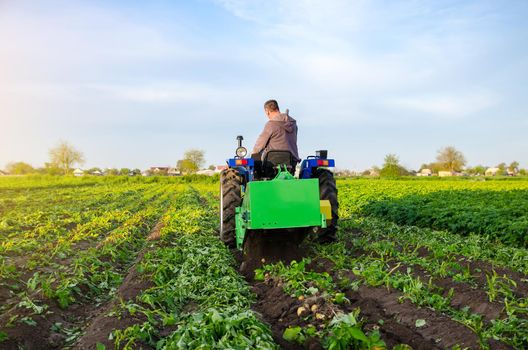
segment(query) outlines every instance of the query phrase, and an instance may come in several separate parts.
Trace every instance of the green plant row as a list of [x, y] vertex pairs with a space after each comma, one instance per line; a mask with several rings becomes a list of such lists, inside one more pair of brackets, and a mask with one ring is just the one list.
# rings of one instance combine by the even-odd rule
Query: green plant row
[[[412, 274], [412, 269], [408, 269], [406, 273], [399, 271], [398, 267], [401, 262], [388, 255], [379, 255], [377, 252], [358, 256], [352, 251], [346, 248], [344, 243], [340, 242], [324, 247], [320, 247], [318, 254], [334, 262], [336, 271], [345, 270], [351, 270], [361, 282], [374, 287], [386, 286], [396, 289], [403, 293], [403, 298], [407, 299], [418, 306], [425, 306], [447, 315], [455, 321], [462, 323], [476, 333], [480, 340], [482, 348], [489, 348], [488, 339], [498, 339], [519, 349], [527, 348], [528, 344], [528, 320], [520, 318], [514, 313], [503, 319], [492, 320], [489, 325], [484, 322], [482, 315], [472, 312], [466, 307], [458, 309], [451, 306], [451, 300], [454, 294], [453, 290], [448, 291], [448, 295], [444, 295], [443, 290], [430, 281], [424, 281]], [[351, 288], [357, 288], [357, 281], [351, 281], [344, 279], [340, 282]], [[358, 247], [365, 242], [357, 242]]]
[[477, 234], [515, 246], [528, 247], [528, 181], [459, 181], [433, 180], [429, 181], [361, 180], [346, 180], [339, 182], [340, 198], [342, 217], [353, 215], [374, 216], [397, 223], [444, 230], [464, 235]]
[[359, 217], [340, 222], [341, 230], [346, 238], [347, 232], [358, 230], [362, 232], [372, 241], [389, 239], [400, 244], [418, 247], [425, 247], [430, 251], [432, 256], [440, 260], [447, 259], [451, 256], [462, 256], [472, 261], [480, 260], [484, 261], [528, 275], [528, 250], [524, 248], [519, 248], [495, 242], [481, 235], [475, 235], [463, 236], [445, 231], [441, 231], [404, 225], [399, 225], [381, 219], [369, 217]]
[[216, 211], [211, 206], [214, 201], [210, 194], [202, 198], [196, 189], [188, 188], [163, 218], [164, 227], [161, 232], [161, 238], [144, 256], [138, 268], [144, 277], [152, 281], [154, 286], [142, 292], [135, 301], [130, 301], [123, 306], [125, 312], [143, 314], [148, 321], [113, 332], [112, 336], [117, 348], [132, 349], [140, 347], [142, 343], [160, 349], [277, 349], [268, 327], [262, 323], [250, 309], [254, 296], [241, 276], [236, 271], [234, 258], [229, 251], [216, 236], [217, 220]]
[[[171, 203], [176, 189], [165, 186], [158, 186], [154, 192], [148, 195], [149, 201], [138, 204], [135, 208], [119, 225], [109, 231], [96, 232], [89, 230], [76, 231], [74, 236], [68, 238], [74, 240], [80, 236], [84, 239], [91, 239], [94, 243], [87, 249], [73, 249], [66, 265], [62, 260], [48, 262], [52, 268], [44, 269], [37, 265], [32, 277], [13, 288], [16, 293], [16, 298], [11, 298], [9, 305], [3, 305], [9, 307], [11, 316], [8, 323], [2, 326], [3, 330], [7, 335], [10, 329], [21, 322], [37, 326], [32, 316], [46, 314], [51, 300], [55, 300], [61, 308], [66, 308], [75, 303], [90, 303], [98, 305], [112, 296], [122, 281], [128, 267], [142, 248], [150, 231], [167, 206]], [[72, 342], [81, 334], [79, 329], [74, 330], [57, 327], [57, 331], [66, 332], [68, 344]], [[39, 259], [45, 262], [46, 256], [39, 254]], [[53, 259], [53, 254], [48, 253], [48, 259]]]

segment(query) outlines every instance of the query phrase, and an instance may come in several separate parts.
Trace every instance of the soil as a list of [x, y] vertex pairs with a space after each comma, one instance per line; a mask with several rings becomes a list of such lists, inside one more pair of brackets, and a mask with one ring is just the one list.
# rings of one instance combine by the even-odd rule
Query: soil
[[[459, 293], [469, 293], [466, 299], [471, 300], [477, 297], [478, 300], [488, 299], [485, 290], [487, 287], [487, 276], [492, 276], [494, 271], [500, 277], [506, 276], [510, 280], [514, 281], [516, 285], [508, 285], [514, 295], [519, 298], [524, 298], [528, 297], [528, 275], [507, 268], [501, 267], [489, 262], [480, 260], [472, 260], [463, 255], [451, 254], [461, 265], [468, 266], [474, 281], [480, 289], [476, 289], [464, 283], [455, 282], [448, 278], [436, 278], [434, 283], [447, 290], [452, 287]], [[422, 246], [417, 249], [418, 257], [427, 258], [434, 254], [426, 247]], [[495, 307], [491, 307], [488, 313], [489, 315], [488, 319], [495, 318], [494, 315], [499, 315], [501, 310], [497, 311], [497, 307], [502, 304], [496, 303]], [[347, 231], [347, 235], [354, 236], [362, 236], [365, 234], [361, 230], [353, 229]], [[429, 277], [426, 271], [417, 266], [413, 266], [418, 272], [423, 271], [423, 275], [428, 277], [423, 281], [428, 281]], [[483, 310], [488, 307], [474, 305], [475, 310]], [[347, 248], [352, 249], [349, 245]]]
[[[476, 287], [464, 282], [454, 282], [451, 278], [433, 277], [424, 269], [416, 265], [405, 265], [401, 264], [396, 270], [404, 274], [410, 269], [410, 273], [415, 276], [420, 278], [422, 282], [427, 283], [430, 281], [436, 286], [441, 288], [440, 294], [447, 297], [452, 288], [453, 294], [451, 301], [451, 306], [456, 309], [461, 309], [467, 306], [472, 312], [483, 316], [485, 321], [489, 322], [494, 319], [499, 319], [507, 316], [504, 311], [504, 305], [495, 301], [490, 303], [488, 295], [483, 289]], [[389, 264], [389, 270], [396, 266]]]
[[[141, 260], [146, 251], [141, 251], [117, 291], [118, 297], [103, 305], [95, 303], [91, 300], [82, 300], [78, 303], [69, 306], [65, 309], [60, 308], [56, 301], [48, 299], [38, 293], [34, 293], [28, 297], [39, 305], [47, 304], [48, 308], [41, 315], [34, 315], [32, 310], [14, 306], [10, 310], [4, 311], [0, 317], [0, 329], [8, 334], [8, 339], [2, 343], [2, 350], [17, 350], [21, 348], [28, 350], [59, 349], [65, 347], [67, 335], [58, 329], [53, 330], [58, 324], [62, 330], [70, 329], [85, 330], [84, 334], [73, 347], [77, 349], [95, 349], [97, 342], [107, 345], [107, 349], [113, 348], [113, 342], [108, 340], [108, 336], [112, 330], [125, 328], [132, 324], [144, 322], [139, 316], [134, 317], [128, 314], [122, 315], [108, 316], [112, 312], [118, 310], [119, 298], [126, 300], [134, 299], [143, 290], [151, 286], [151, 282], [141, 278], [135, 267], [137, 262]], [[15, 322], [13, 327], [8, 327], [9, 321], [13, 316], [17, 316], [17, 321], [27, 316], [28, 322]], [[10, 291], [7, 295], [2, 285], [1, 296], [14, 297]], [[157, 224], [150, 234], [154, 234], [162, 228]]]
[[[359, 307], [366, 332], [377, 328], [389, 348], [399, 344], [408, 344], [414, 349], [440, 349], [453, 347], [458, 344], [463, 348], [479, 349], [479, 339], [472, 330], [440, 313], [428, 308], [421, 308], [404, 299], [399, 291], [382, 287], [373, 287], [362, 285], [357, 290], [347, 289], [342, 290], [351, 303], [337, 306], [331, 303], [326, 304], [323, 298], [317, 299], [318, 310], [326, 310], [326, 317], [330, 318], [338, 312], [350, 312]], [[309, 339], [303, 344], [292, 343], [283, 339], [282, 335], [287, 328], [297, 326], [306, 327], [309, 323], [321, 327], [312, 319], [308, 321], [297, 314], [299, 307], [305, 306], [306, 300], [300, 300], [285, 294], [280, 280], [268, 279], [262, 282], [254, 282], [252, 271], [248, 271], [248, 266], [259, 266], [261, 256], [275, 256], [281, 249], [273, 247], [271, 253], [260, 247], [255, 249], [260, 255], [253, 259], [252, 265], [246, 265], [248, 254], [243, 257], [238, 253], [238, 259], [245, 269], [244, 274], [258, 298], [253, 308], [270, 327], [275, 341], [284, 349], [321, 349], [322, 346], [318, 339]], [[502, 306], [488, 303], [483, 299], [482, 291], [478, 290], [476, 302], [470, 300], [474, 295], [458, 300], [454, 298], [454, 302], [467, 305], [481, 311], [490, 318], [500, 313]], [[339, 275], [335, 273], [331, 262], [324, 259], [316, 259], [307, 268], [320, 272], [329, 272], [335, 280], [344, 279], [353, 280], [357, 277], [349, 270], [340, 271]], [[308, 255], [301, 247], [294, 251], [288, 250], [287, 260], [299, 259], [301, 255]], [[492, 340], [490, 344], [492, 349], [511, 349], [507, 345]], [[475, 290], [466, 290], [469, 286], [461, 284], [456, 286], [455, 294], [470, 292]], [[448, 290], [455, 283], [446, 279], [438, 282]], [[426, 326], [415, 327], [418, 319], [426, 320]], [[482, 300], [481, 306], [476, 304]]]
[[240, 271], [248, 280], [252, 280], [254, 276], [254, 270], [265, 264], [275, 263], [281, 261], [287, 264], [294, 260], [300, 261], [306, 254], [305, 248], [301, 243], [306, 235], [305, 230], [268, 230], [256, 232], [248, 231], [245, 238], [243, 252], [243, 260], [240, 266]]
[[[113, 330], [125, 329], [133, 324], [140, 324], [146, 321], [145, 315], [140, 314], [132, 315], [125, 311], [123, 313], [113, 312], [120, 309], [121, 302], [125, 303], [130, 300], [135, 300], [145, 290], [149, 289], [154, 285], [151, 280], [145, 279], [137, 270], [137, 264], [142, 260], [144, 255], [152, 248], [146, 248], [137, 257], [133, 265], [117, 291], [117, 295], [103, 307], [94, 311], [94, 313], [84, 328], [84, 333], [73, 346], [73, 349], [91, 350], [96, 348], [97, 343], [104, 344], [108, 350], [114, 348], [114, 341], [108, 339]], [[148, 236], [147, 240], [156, 240], [161, 237], [160, 231], [163, 227], [163, 223], [158, 222]], [[141, 349], [151, 349], [146, 345], [141, 343]]]
[[[515, 282], [515, 286], [511, 285], [510, 287], [515, 296], [519, 298], [524, 298], [528, 297], [528, 275], [507, 268], [501, 267], [489, 262], [480, 260], [472, 260], [467, 257], [462, 255], [454, 254], [453, 257], [463, 266], [468, 266], [472, 276], [475, 281], [481, 288], [485, 288], [487, 285], [487, 276], [492, 276], [494, 271], [499, 277], [507, 276], [507, 278]], [[426, 247], [420, 247], [417, 252], [419, 256], [425, 258], [429, 257], [433, 253]]]
[[[395, 341], [409, 345], [416, 349], [450, 348], [458, 344], [463, 348], [480, 349], [479, 340], [476, 334], [468, 328], [444, 315], [429, 308], [421, 308], [414, 305], [408, 300], [404, 300], [401, 292], [390, 288], [361, 285], [358, 290], [344, 289], [345, 293], [353, 308], [359, 307], [362, 315], [370, 321], [384, 320], [380, 330], [388, 345]], [[331, 274], [335, 280], [344, 278], [353, 281], [357, 279], [354, 273], [348, 270], [341, 271], [337, 274], [332, 272], [331, 262], [323, 261], [323, 269]], [[492, 349], [511, 349], [507, 345], [497, 342], [493, 342]], [[422, 327], [416, 327], [416, 322], [419, 318], [426, 321], [426, 325]]]

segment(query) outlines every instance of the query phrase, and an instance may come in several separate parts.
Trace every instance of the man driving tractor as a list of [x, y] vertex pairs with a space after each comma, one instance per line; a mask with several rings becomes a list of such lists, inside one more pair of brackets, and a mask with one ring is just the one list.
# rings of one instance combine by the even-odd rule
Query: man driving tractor
[[[264, 105], [264, 111], [268, 119], [263, 130], [257, 139], [251, 155], [254, 161], [255, 178], [273, 178], [274, 174], [266, 172], [272, 167], [274, 161], [270, 161], [270, 155], [277, 152], [283, 155], [285, 150], [288, 155], [288, 170], [293, 176], [296, 166], [300, 160], [298, 152], [297, 141], [297, 136], [298, 128], [295, 119], [289, 116], [288, 111], [281, 113], [279, 106], [276, 100], [267, 100]], [[321, 199], [331, 199], [333, 216], [330, 224], [328, 228], [319, 231], [319, 241], [323, 243], [332, 242], [336, 240], [337, 209], [337, 190], [333, 176], [327, 169], [316, 169], [312, 176], [319, 178], [320, 186]]]
[[260, 168], [262, 160], [268, 151], [277, 150], [290, 151], [296, 163], [300, 161], [297, 145], [297, 134], [298, 128], [295, 120], [288, 115], [288, 109], [285, 113], [281, 113], [278, 104], [276, 100], [268, 100], [264, 105], [264, 112], [269, 120], [265, 125], [264, 129], [257, 139], [252, 152], [252, 157], [256, 162], [256, 166]]

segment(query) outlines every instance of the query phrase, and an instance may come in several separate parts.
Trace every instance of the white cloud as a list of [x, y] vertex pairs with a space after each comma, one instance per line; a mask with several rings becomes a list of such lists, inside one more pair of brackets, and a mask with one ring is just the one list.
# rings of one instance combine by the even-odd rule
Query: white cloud
[[400, 108], [407, 111], [418, 112], [423, 116], [430, 116], [444, 118], [460, 118], [475, 115], [476, 113], [484, 111], [494, 106], [499, 102], [499, 98], [488, 92], [479, 93], [464, 93], [455, 95], [451, 94], [439, 95], [424, 95], [414, 94], [414, 96], [389, 98], [385, 100], [385, 104], [390, 107]]

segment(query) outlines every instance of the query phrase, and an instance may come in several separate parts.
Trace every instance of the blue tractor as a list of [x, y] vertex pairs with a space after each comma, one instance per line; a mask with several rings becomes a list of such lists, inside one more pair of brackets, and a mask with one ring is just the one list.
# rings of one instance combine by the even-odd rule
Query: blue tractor
[[274, 150], [267, 152], [262, 160], [247, 157], [247, 149], [242, 145], [243, 137], [237, 136], [238, 145], [234, 157], [227, 160], [228, 167], [220, 174], [220, 237], [225, 244], [233, 248], [243, 249], [244, 254], [262, 256], [266, 255], [267, 246], [274, 250], [280, 246], [288, 246], [290, 242], [297, 246], [308, 235], [313, 235], [321, 242], [334, 242], [338, 221], [338, 201], [336, 184], [333, 173], [328, 169], [335, 166], [335, 160], [327, 158], [327, 151], [319, 151], [303, 160], [297, 170], [297, 161], [289, 151]]

